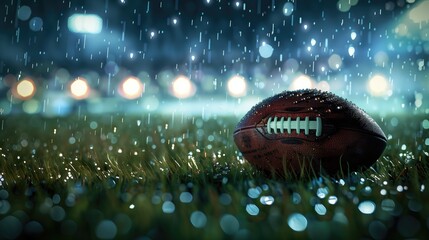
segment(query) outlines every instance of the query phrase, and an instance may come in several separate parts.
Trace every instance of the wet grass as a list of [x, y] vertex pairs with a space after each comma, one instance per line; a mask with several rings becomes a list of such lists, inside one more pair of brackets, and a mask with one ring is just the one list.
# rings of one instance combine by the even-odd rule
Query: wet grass
[[145, 115], [139, 116], [119, 114], [109, 115], [82, 115], [63, 118], [44, 118], [40, 116], [1, 116], [0, 124], [0, 239], [8, 239], [28, 237], [38, 238], [87, 239], [218, 239], [227, 238], [260, 239], [268, 236], [272, 238], [349, 239], [371, 238], [378, 239], [424, 238], [429, 236], [429, 206], [425, 203], [429, 200], [428, 131], [422, 124], [428, 117], [423, 115], [389, 116], [377, 119], [389, 139], [386, 151], [371, 169], [340, 178], [312, 175], [299, 179], [289, 176], [285, 178], [271, 178], [257, 171], [245, 162], [233, 143], [232, 135], [237, 119], [233, 117], [221, 117], [206, 119], [200, 117]]

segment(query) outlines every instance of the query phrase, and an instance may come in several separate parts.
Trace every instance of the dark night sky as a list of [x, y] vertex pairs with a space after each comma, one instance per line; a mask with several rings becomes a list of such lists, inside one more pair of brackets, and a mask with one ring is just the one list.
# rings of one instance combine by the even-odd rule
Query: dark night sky
[[[205, 1], [127, 1], [123, 4], [119, 1], [37, 1], [6, 1], [5, 6], [9, 10], [0, 12], [1, 26], [0, 40], [3, 50], [0, 54], [1, 72], [22, 70], [33, 71], [36, 64], [46, 67], [50, 65], [61, 66], [71, 69], [86, 69], [99, 70], [109, 59], [136, 72], [142, 65], [150, 71], [158, 71], [165, 68], [181, 68], [188, 69], [191, 57], [195, 56], [194, 68], [208, 68], [217, 71], [241, 68], [244, 63], [247, 69], [257, 63], [270, 69], [281, 66], [280, 55], [283, 60], [292, 57], [303, 60], [303, 68], [315, 61], [322, 61], [334, 52], [341, 55], [347, 54], [350, 32], [357, 31], [359, 44], [355, 48], [360, 55], [366, 54], [369, 48], [389, 36], [392, 21], [402, 14], [409, 4], [397, 4], [393, 11], [387, 11], [385, 1], [361, 1], [348, 12], [343, 13], [338, 10], [336, 1], [296, 1], [295, 10], [291, 16], [283, 16], [283, 6], [286, 1], [242, 1], [238, 7], [235, 1], [213, 1], [209, 3]], [[67, 18], [74, 13], [95, 13], [103, 18], [103, 32], [97, 35], [71, 33], [67, 27]], [[26, 4], [32, 11], [31, 17], [39, 16], [43, 21], [43, 30], [35, 32], [29, 29], [29, 21], [22, 21], [16, 18], [17, 6]], [[273, 56], [269, 59], [258, 59], [258, 47], [264, 40], [274, 47]], [[315, 38], [320, 46], [317, 54], [310, 55], [305, 52], [311, 38]], [[304, 24], [310, 27], [306, 30], [302, 29]], [[130, 53], [135, 53], [134, 58], [130, 59]], [[177, 24], [173, 24], [173, 19], [177, 19]], [[156, 33], [151, 40], [151, 32]], [[326, 48], [325, 39], [329, 43]]]

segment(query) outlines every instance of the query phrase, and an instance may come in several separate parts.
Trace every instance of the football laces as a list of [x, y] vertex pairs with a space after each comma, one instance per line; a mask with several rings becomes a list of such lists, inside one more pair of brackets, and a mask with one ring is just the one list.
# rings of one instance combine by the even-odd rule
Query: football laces
[[289, 135], [294, 130], [298, 135], [303, 131], [305, 135], [309, 135], [310, 130], [315, 130], [316, 137], [322, 136], [322, 120], [319, 116], [312, 120], [307, 115], [303, 120], [299, 117], [293, 120], [289, 117], [286, 118], [284, 117], [279, 118], [275, 116], [273, 117], [269, 117], [266, 125], [268, 134], [272, 134], [285, 133], [285, 130]]

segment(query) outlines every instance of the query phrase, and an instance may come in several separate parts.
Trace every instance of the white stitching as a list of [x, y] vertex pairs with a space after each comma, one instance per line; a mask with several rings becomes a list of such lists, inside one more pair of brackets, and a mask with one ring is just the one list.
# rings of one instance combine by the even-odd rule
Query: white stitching
[[267, 130], [268, 134], [277, 134], [280, 129], [280, 133], [284, 133], [286, 128], [287, 133], [290, 134], [292, 130], [295, 130], [297, 134], [300, 134], [301, 130], [304, 130], [304, 135], [309, 135], [311, 129], [316, 131], [316, 136], [318, 137], [322, 135], [322, 121], [320, 117], [316, 117], [316, 119], [312, 120], [307, 116], [302, 122], [299, 116], [295, 120], [291, 120], [291, 117], [288, 117], [286, 121], [284, 117], [281, 117], [279, 121], [277, 117], [269, 117], [267, 123]]

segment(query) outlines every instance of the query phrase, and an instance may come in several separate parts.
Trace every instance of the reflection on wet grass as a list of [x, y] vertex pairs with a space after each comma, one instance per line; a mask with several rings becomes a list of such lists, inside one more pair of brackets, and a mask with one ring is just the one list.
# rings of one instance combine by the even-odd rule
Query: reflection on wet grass
[[427, 120], [426, 116], [395, 117], [394, 124], [388, 116], [379, 122], [389, 139], [387, 150], [374, 167], [362, 173], [353, 173], [349, 176], [335, 179], [323, 176], [310, 176], [300, 180], [290, 177], [283, 179], [269, 178], [255, 170], [244, 160], [233, 144], [232, 135], [236, 118], [203, 119], [199, 117], [172, 116], [126, 116], [122, 115], [88, 116], [49, 119], [33, 116], [1, 117], [0, 132], [0, 239], [11, 239], [23, 237], [43, 238], [60, 236], [65, 239], [88, 238], [108, 239], [125, 238], [157, 239], [161, 238], [194, 239], [242, 238], [259, 239], [263, 237], [328, 239], [339, 238], [424, 238], [429, 231], [428, 183], [428, 160], [427, 129], [423, 127]]

